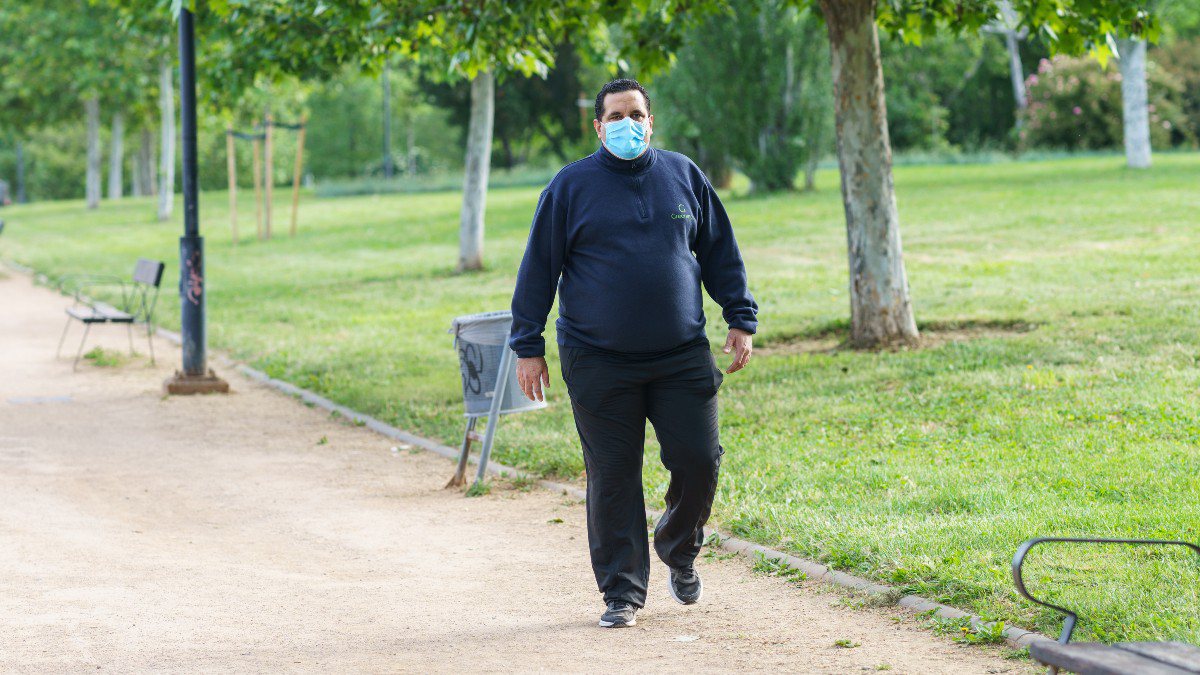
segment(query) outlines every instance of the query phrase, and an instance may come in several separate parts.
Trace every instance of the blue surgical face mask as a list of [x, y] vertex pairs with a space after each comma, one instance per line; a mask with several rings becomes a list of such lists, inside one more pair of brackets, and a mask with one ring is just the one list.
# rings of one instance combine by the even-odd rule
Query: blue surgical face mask
[[647, 140], [646, 127], [642, 124], [634, 121], [629, 116], [620, 120], [604, 123], [605, 135], [604, 145], [616, 156], [628, 160], [634, 159], [644, 151], [648, 144]]

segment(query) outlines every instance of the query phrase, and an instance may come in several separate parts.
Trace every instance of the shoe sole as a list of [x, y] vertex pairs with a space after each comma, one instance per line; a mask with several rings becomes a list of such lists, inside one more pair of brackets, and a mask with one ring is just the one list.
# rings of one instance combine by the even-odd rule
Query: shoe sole
[[636, 618], [627, 622], [607, 622], [603, 620], [599, 620], [599, 626], [605, 628], [613, 628], [630, 627], [636, 625]]
[[687, 602], [681, 599], [676, 593], [674, 585], [668, 576], [667, 582], [668, 584], [668, 589], [671, 596], [675, 601], [682, 605], [697, 604], [703, 596], [703, 584], [701, 581], [700, 591], [692, 602]]

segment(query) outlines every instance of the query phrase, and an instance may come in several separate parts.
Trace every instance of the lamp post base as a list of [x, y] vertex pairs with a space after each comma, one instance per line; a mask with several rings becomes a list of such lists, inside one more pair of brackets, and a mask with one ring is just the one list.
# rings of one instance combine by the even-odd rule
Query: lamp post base
[[175, 375], [164, 381], [164, 390], [167, 395], [183, 395], [217, 393], [229, 393], [230, 389], [228, 383], [216, 376], [215, 372], [209, 368], [208, 375], [190, 376], [185, 374], [180, 371], [176, 371]]

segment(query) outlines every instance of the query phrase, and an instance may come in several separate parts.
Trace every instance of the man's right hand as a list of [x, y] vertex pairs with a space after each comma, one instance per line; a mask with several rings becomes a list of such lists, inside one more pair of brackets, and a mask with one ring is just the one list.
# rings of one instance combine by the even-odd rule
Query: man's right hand
[[534, 401], [544, 401], [544, 390], [549, 388], [549, 375], [547, 363], [544, 357], [539, 357], [518, 358], [517, 365], [517, 374], [519, 386], [527, 398]]

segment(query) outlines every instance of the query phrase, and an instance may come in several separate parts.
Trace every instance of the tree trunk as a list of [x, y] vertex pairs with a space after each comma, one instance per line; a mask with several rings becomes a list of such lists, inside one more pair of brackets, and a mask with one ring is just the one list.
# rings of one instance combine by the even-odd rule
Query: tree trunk
[[1130, 168], [1149, 168], [1151, 164], [1151, 147], [1149, 130], [1148, 99], [1145, 69], [1146, 45], [1145, 40], [1135, 39], [1120, 39], [1118, 43], [1122, 88], [1124, 136], [1127, 164]]
[[264, 162], [263, 173], [264, 173], [263, 190], [264, 237], [269, 240], [272, 236], [273, 220], [273, 197], [274, 177], [273, 162], [274, 140], [273, 135], [274, 131], [273, 118], [271, 112], [266, 112], [264, 118], [263, 158]]
[[[563, 144], [563, 138], [562, 134], [554, 133], [548, 128], [544, 119], [540, 116], [536, 116], [536, 124], [544, 139], [550, 143], [555, 156], [567, 161], [567, 153]], [[521, 159], [521, 163], [525, 163], [525, 158], [528, 153], [528, 148], [526, 148]]]
[[804, 190], [808, 192], [816, 190], [815, 181], [815, 176], [819, 165], [820, 154], [815, 147], [810, 147], [808, 156], [804, 170]]
[[1019, 19], [1009, 0], [1005, 0], [1000, 3], [1000, 10], [1003, 17], [1002, 33], [1004, 37], [1009, 57], [1011, 82], [1018, 114], [1016, 119], [1017, 127], [1021, 126], [1023, 122], [1020, 112], [1026, 110], [1028, 103], [1024, 84], [1025, 80], [1019, 49], [1019, 41], [1024, 36], [1018, 34]]
[[156, 148], [154, 142], [154, 136], [152, 130], [147, 129], [146, 157], [147, 161], [146, 167], [148, 180], [146, 185], [148, 186], [147, 196], [152, 196], [157, 194], [159, 187], [159, 180], [158, 173], [155, 169], [154, 157], [156, 153]]
[[150, 196], [156, 194], [156, 188], [154, 168], [154, 160], [153, 131], [148, 127], [143, 127], [140, 132], [138, 152], [135, 159], [134, 194], [141, 197]]
[[133, 162], [130, 189], [131, 187], [130, 195], [135, 198], [147, 195], [143, 190], [144, 185], [142, 181], [144, 168], [143, 164], [145, 159], [142, 150], [142, 144], [144, 141], [144, 131], [139, 131], [138, 140], [138, 146], [132, 156]]
[[[1010, 75], [1016, 106], [1019, 112], [1027, 108], [1027, 96], [1025, 90], [1023, 69], [1020, 57], [1017, 36], [1013, 31], [1007, 31], [1005, 35], [1007, 49], [1009, 53], [1010, 67]], [[1018, 125], [1021, 119], [1018, 115]]]
[[24, 146], [22, 140], [16, 140], [16, 203], [27, 203], [25, 175], [25, 167]]
[[[785, 79], [783, 97], [783, 115], [784, 125], [790, 124], [795, 103], [798, 98], [798, 79], [795, 72], [795, 64], [793, 40], [793, 34], [789, 32], [785, 47]], [[767, 33], [764, 28], [764, 35]]]
[[98, 96], [94, 95], [85, 100], [87, 146], [86, 153], [86, 187], [85, 192], [87, 208], [94, 209], [98, 207], [101, 197], [101, 155], [99, 133], [100, 117]]
[[160, 128], [161, 132], [160, 145], [159, 187], [158, 219], [163, 222], [171, 217], [174, 202], [175, 166], [175, 121], [172, 70], [168, 61], [164, 60], [160, 65]]
[[410, 177], [415, 176], [417, 171], [416, 158], [415, 135], [415, 127], [411, 119], [408, 124], [406, 135], [406, 174]]
[[460, 222], [460, 252], [458, 266], [459, 271], [483, 269], [482, 256], [484, 237], [484, 221], [494, 119], [494, 74], [490, 71], [481, 71], [471, 82], [471, 107], [462, 206]]
[[123, 112], [118, 111], [113, 114], [111, 129], [111, 144], [108, 181], [108, 199], [117, 201], [123, 197], [124, 133], [125, 129]]
[[383, 120], [383, 174], [385, 179], [392, 179], [394, 171], [394, 166], [391, 148], [392, 125], [391, 102], [390, 72], [386, 62], [381, 73], [383, 106], [382, 112]]
[[732, 185], [733, 171], [727, 164], [711, 174], [710, 181], [715, 188], [720, 189], [729, 189]]
[[515, 157], [514, 152], [511, 146], [510, 140], [507, 135], [502, 135], [500, 140], [505, 160], [505, 169], [511, 171], [515, 165]]
[[875, 21], [875, 0], [820, 0], [830, 36], [838, 158], [847, 228], [851, 309], [851, 343], [862, 348], [897, 343], [915, 343], [918, 338], [903, 261], [892, 170], [892, 159], [887, 121], [880, 51]]

